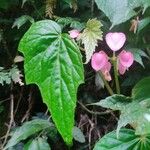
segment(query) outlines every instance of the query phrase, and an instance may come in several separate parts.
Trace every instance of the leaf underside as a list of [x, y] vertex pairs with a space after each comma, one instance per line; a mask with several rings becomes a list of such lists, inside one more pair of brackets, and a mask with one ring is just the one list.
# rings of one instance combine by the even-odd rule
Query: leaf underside
[[103, 11], [107, 17], [108, 17], [112, 24], [112, 27], [116, 25], [120, 24], [127, 21], [128, 20], [132, 17], [136, 15], [136, 12], [133, 10], [138, 7], [143, 7], [143, 13], [150, 5], [150, 0], [95, 0], [96, 3], [99, 9]]

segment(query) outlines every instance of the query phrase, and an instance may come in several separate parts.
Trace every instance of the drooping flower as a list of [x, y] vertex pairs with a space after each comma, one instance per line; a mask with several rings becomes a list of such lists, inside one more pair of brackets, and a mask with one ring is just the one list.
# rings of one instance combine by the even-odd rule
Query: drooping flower
[[118, 65], [119, 74], [120, 73], [122, 75], [126, 72], [127, 68], [128, 67], [124, 67], [120, 62]]
[[101, 71], [107, 81], [111, 81], [111, 77], [110, 73], [109, 73], [111, 69], [111, 65], [109, 61], [108, 62], [108, 57], [106, 53], [104, 51], [100, 51], [100, 52], [93, 54], [91, 61], [91, 64], [92, 68], [96, 71]]
[[134, 61], [134, 57], [132, 53], [128, 51], [123, 50], [118, 56], [118, 66], [119, 72], [120, 74], [124, 74], [127, 69], [132, 65]]
[[111, 63], [108, 61], [107, 61], [103, 68], [100, 70], [103, 72], [109, 71], [108, 72], [111, 70]]
[[74, 29], [70, 31], [69, 30], [69, 34], [72, 39], [73, 37], [73, 39], [78, 37], [80, 33], [78, 30]]
[[115, 32], [113, 33], [111, 32], [107, 34], [106, 37], [106, 42], [108, 46], [109, 46], [112, 51], [116, 51], [120, 50], [120, 47], [121, 49], [124, 44], [126, 40], [126, 37], [124, 33], [120, 32]]
[[102, 72], [104, 76], [107, 81], [111, 81], [112, 79], [110, 73], [111, 67], [111, 63], [109, 62], [108, 61], [102, 69], [101, 68], [101, 72]]
[[91, 65], [94, 70], [97, 71], [101, 70], [107, 63], [108, 62], [108, 58], [107, 54], [103, 51], [99, 51], [101, 52], [94, 53], [91, 60]]
[[134, 58], [133, 54], [131, 52], [123, 50], [123, 51], [118, 55], [119, 61], [123, 66], [128, 68], [133, 64]]

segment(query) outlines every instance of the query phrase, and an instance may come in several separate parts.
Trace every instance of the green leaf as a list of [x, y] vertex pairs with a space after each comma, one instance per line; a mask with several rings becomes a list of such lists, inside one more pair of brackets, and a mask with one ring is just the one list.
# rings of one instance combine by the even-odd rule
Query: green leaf
[[128, 124], [132, 125], [135, 129], [136, 130], [136, 134], [140, 135], [149, 134], [150, 134], [150, 124], [149, 120], [144, 116], [146, 115], [150, 115], [150, 111], [149, 108], [147, 108], [141, 105], [141, 104], [134, 101], [133, 102], [129, 104], [124, 108], [126, 109], [121, 110], [121, 113], [120, 118], [118, 122], [117, 131], [117, 135], [119, 135], [119, 132], [120, 128], [124, 127]]
[[73, 136], [75, 140], [81, 143], [85, 143], [85, 136], [84, 136], [82, 131], [77, 127], [74, 127], [73, 132]]
[[46, 140], [42, 138], [39, 138], [34, 140], [27, 146], [29, 147], [23, 150], [51, 150], [50, 146], [49, 145]]
[[107, 97], [107, 98], [103, 100], [99, 100], [101, 101], [93, 104], [91, 105], [94, 105], [99, 106], [110, 109], [115, 110], [122, 110], [126, 108], [126, 104], [127, 105], [131, 102], [131, 98], [129, 97], [127, 97], [123, 95], [119, 95], [115, 94], [115, 95]]
[[134, 97], [130, 98], [131, 97], [126, 97], [122, 95], [114, 95], [109, 97], [106, 98], [106, 99], [99, 101], [101, 102], [95, 103], [94, 104], [94, 105], [101, 106], [105, 108], [107, 108], [115, 110], [120, 110], [121, 112], [121, 114], [118, 122], [117, 131], [117, 137], [119, 134], [119, 132], [121, 128], [127, 126], [125, 125], [129, 124], [135, 128], [136, 132], [136, 134], [142, 135], [145, 134], [150, 134], [150, 97], [140, 98], [141, 101], [139, 103], [139, 99], [134, 99]]
[[128, 51], [132, 52], [132, 53], [134, 56], [134, 60], [140, 64], [140, 65], [144, 67], [143, 60], [142, 62], [142, 57], [149, 58], [147, 54], [142, 50], [137, 48], [128, 48], [129, 50]]
[[19, 47], [20, 52], [24, 53], [25, 61], [25, 73], [26, 83], [30, 84], [34, 83], [37, 84], [41, 92], [44, 103], [46, 103], [58, 130], [67, 144], [72, 144], [72, 132], [74, 125], [74, 113], [76, 105], [76, 95], [79, 84], [83, 83], [84, 77], [83, 70], [83, 66], [80, 52], [78, 47], [75, 42], [71, 39], [68, 34], [61, 33], [61, 29], [59, 25], [55, 22], [50, 20], [45, 20], [34, 23], [24, 36], [21, 41]]
[[136, 84], [132, 90], [132, 97], [134, 100], [141, 101], [146, 99], [150, 99], [150, 77], [147, 77], [143, 79]]
[[92, 56], [94, 51], [95, 51], [95, 49], [98, 44], [98, 40], [102, 40], [102, 34], [103, 32], [101, 30], [102, 25], [101, 22], [96, 19], [89, 19], [86, 25], [86, 27], [83, 32], [84, 33], [81, 33], [78, 39], [81, 40], [84, 45], [84, 47], [86, 55], [86, 62], [84, 63], [88, 63], [90, 60]]
[[12, 79], [14, 83], [19, 83], [20, 87], [21, 86], [25, 84], [23, 83], [21, 78], [24, 76], [20, 73], [22, 72], [16, 67], [18, 66], [14, 66], [10, 69], [10, 73], [11, 79]]
[[95, 0], [96, 3], [99, 9], [103, 11], [107, 17], [108, 17], [112, 24], [112, 27], [116, 25], [120, 24], [127, 21], [128, 20], [132, 17], [136, 15], [136, 11], [135, 13], [134, 8], [141, 7], [139, 6], [143, 7], [142, 6], [144, 7], [144, 12], [146, 9], [146, 8], [150, 6], [150, 0], [122, 0], [124, 1], [116, 0]]
[[139, 21], [138, 26], [138, 32], [139, 34], [141, 30], [143, 30], [147, 25], [147, 28], [150, 23], [150, 17], [147, 17]]
[[12, 28], [17, 27], [18, 29], [28, 21], [31, 23], [34, 23], [34, 19], [30, 16], [26, 15], [22, 15], [21, 17], [17, 18], [13, 24]]
[[51, 127], [51, 123], [49, 121], [41, 119], [36, 119], [25, 123], [20, 127], [17, 128], [12, 135], [11, 139], [10, 139], [4, 149], [4, 150], [15, 145], [21, 141], [26, 139], [32, 135], [37, 133], [41, 131], [42, 130], [44, 130]]
[[63, 28], [69, 25], [70, 27], [74, 29], [78, 29], [80, 32], [85, 26], [85, 24], [83, 23], [81, 23], [77, 20], [73, 18], [69, 17], [64, 17], [66, 18], [61, 17], [57, 19], [56, 18], [57, 23], [61, 25], [62, 27]]
[[4, 83], [9, 84], [11, 83], [11, 78], [10, 74], [8, 70], [4, 70], [4, 68], [2, 67], [0, 67], [0, 84], [4, 85]]
[[120, 131], [119, 138], [116, 137], [116, 132], [114, 131], [107, 134], [98, 141], [95, 146], [93, 150], [149, 150], [150, 148], [150, 142], [149, 144], [150, 139], [150, 135], [139, 136], [135, 135], [134, 130], [126, 129], [121, 129]]

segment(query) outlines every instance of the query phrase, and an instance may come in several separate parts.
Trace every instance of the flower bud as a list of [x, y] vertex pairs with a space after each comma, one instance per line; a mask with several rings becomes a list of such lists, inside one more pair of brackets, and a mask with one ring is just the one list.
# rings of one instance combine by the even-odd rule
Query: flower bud
[[73, 39], [78, 37], [80, 33], [78, 30], [74, 29], [74, 30], [69, 31], [69, 34], [72, 39], [73, 37]]

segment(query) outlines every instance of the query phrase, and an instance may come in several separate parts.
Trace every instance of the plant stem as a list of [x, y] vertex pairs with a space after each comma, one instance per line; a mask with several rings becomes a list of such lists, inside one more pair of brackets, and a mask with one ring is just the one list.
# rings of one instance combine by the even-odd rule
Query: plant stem
[[100, 70], [99, 73], [104, 83], [104, 84], [110, 95], [113, 95], [114, 94], [112, 89], [106, 80], [104, 76]]
[[114, 73], [116, 88], [117, 94], [120, 94], [120, 87], [118, 78], [118, 74], [117, 63], [117, 59], [115, 55], [115, 52], [113, 52], [113, 61], [112, 59], [113, 63]]
[[83, 104], [79, 101], [78, 100], [79, 105], [86, 111], [91, 114], [96, 115], [104, 115], [112, 113], [112, 110], [107, 110], [103, 112], [95, 112], [91, 110], [90, 110]]

